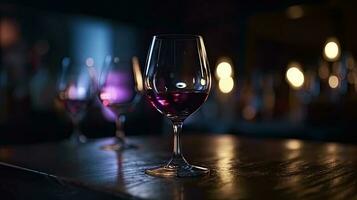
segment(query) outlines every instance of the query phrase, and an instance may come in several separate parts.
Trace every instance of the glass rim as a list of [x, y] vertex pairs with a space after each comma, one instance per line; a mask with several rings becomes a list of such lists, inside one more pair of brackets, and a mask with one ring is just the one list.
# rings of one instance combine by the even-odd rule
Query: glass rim
[[153, 36], [154, 39], [179, 39], [177, 40], [182, 39], [202, 39], [202, 36], [201, 35], [189, 34], [158, 34]]

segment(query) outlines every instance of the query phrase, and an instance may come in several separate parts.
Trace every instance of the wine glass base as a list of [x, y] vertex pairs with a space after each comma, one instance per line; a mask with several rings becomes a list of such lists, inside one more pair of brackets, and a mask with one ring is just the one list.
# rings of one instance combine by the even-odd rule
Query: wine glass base
[[152, 176], [163, 177], [171, 178], [172, 177], [194, 177], [201, 176], [209, 174], [210, 170], [208, 168], [197, 166], [186, 164], [188, 165], [180, 166], [167, 165], [163, 166], [145, 170], [145, 173]]
[[130, 144], [126, 144], [114, 143], [115, 144], [110, 144], [102, 146], [101, 147], [102, 150], [109, 151], [121, 151], [125, 150], [138, 148], [136, 147], [138, 146]]

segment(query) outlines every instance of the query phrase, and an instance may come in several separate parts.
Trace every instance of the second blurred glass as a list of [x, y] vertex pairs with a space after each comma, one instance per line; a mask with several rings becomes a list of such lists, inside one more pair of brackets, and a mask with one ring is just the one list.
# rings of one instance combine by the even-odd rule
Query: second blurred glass
[[134, 147], [136, 146], [126, 143], [124, 129], [125, 118], [125, 114], [133, 110], [135, 104], [139, 101], [140, 97], [139, 93], [141, 92], [142, 88], [142, 78], [140, 70], [139, 63], [136, 57], [131, 60], [127, 60], [119, 59], [119, 57], [115, 57], [107, 56], [105, 60], [101, 75], [99, 81], [99, 98], [103, 106], [115, 114], [116, 118], [115, 120], [116, 126], [115, 143], [104, 146], [103, 147], [104, 150], [112, 150], [116, 151]]
[[70, 139], [71, 143], [82, 143], [86, 141], [86, 137], [82, 134], [79, 128], [79, 124], [84, 116], [88, 106], [93, 99], [95, 93], [95, 89], [92, 78], [89, 72], [88, 63], [90, 66], [90, 63], [83, 62], [79, 62], [66, 57], [62, 61], [62, 68], [57, 88], [58, 92], [58, 98], [68, 113], [70, 117], [74, 127], [74, 129]]

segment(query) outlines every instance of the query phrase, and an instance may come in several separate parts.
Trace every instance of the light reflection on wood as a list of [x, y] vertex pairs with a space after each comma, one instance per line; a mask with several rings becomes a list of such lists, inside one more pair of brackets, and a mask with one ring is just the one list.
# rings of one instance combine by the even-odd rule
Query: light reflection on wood
[[[226, 135], [214, 136], [192, 135], [183, 135], [184, 152], [188, 160], [193, 164], [206, 166], [212, 170], [210, 175], [197, 178], [183, 178], [169, 179], [152, 177], [144, 173], [145, 169], [162, 164], [171, 156], [171, 146], [169, 138], [142, 137], [128, 138], [132, 142], [139, 145], [138, 149], [124, 151], [120, 153], [100, 150], [100, 147], [107, 143], [111, 142], [111, 138], [92, 141], [78, 147], [62, 144], [48, 144], [0, 148], [0, 161], [54, 175], [60, 182], [84, 186], [98, 191], [107, 192], [122, 197], [150, 199], [287, 199], [357, 199], [357, 160], [356, 156], [357, 150], [356, 146], [327, 143], [317, 143], [293, 140], [296, 145], [291, 145], [291, 140], [262, 140], [242, 138]], [[10, 154], [1, 152], [12, 152]]]

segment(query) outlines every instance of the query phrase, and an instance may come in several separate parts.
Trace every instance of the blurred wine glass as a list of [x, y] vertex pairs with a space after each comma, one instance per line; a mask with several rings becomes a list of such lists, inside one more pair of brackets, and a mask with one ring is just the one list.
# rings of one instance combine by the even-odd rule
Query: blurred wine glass
[[135, 105], [139, 100], [141, 95], [140, 94], [143, 88], [143, 82], [138, 60], [135, 56], [130, 60], [125, 60], [118, 57], [107, 56], [105, 59], [104, 65], [99, 81], [99, 99], [104, 107], [115, 114], [116, 133], [115, 131], [115, 143], [101, 147], [105, 150], [110, 150], [117, 151], [134, 147], [136, 145], [128, 144], [125, 138], [124, 125], [126, 117], [125, 114], [132, 111]]
[[65, 57], [62, 61], [62, 67], [59, 79], [57, 88], [58, 98], [67, 112], [70, 118], [73, 125], [73, 132], [70, 138], [70, 142], [75, 143], [82, 143], [86, 142], [87, 138], [81, 132], [79, 127], [80, 123], [85, 115], [87, 108], [93, 99], [95, 93], [95, 89], [92, 78], [88, 70], [94, 62], [90, 58], [82, 62], [78, 61]]

